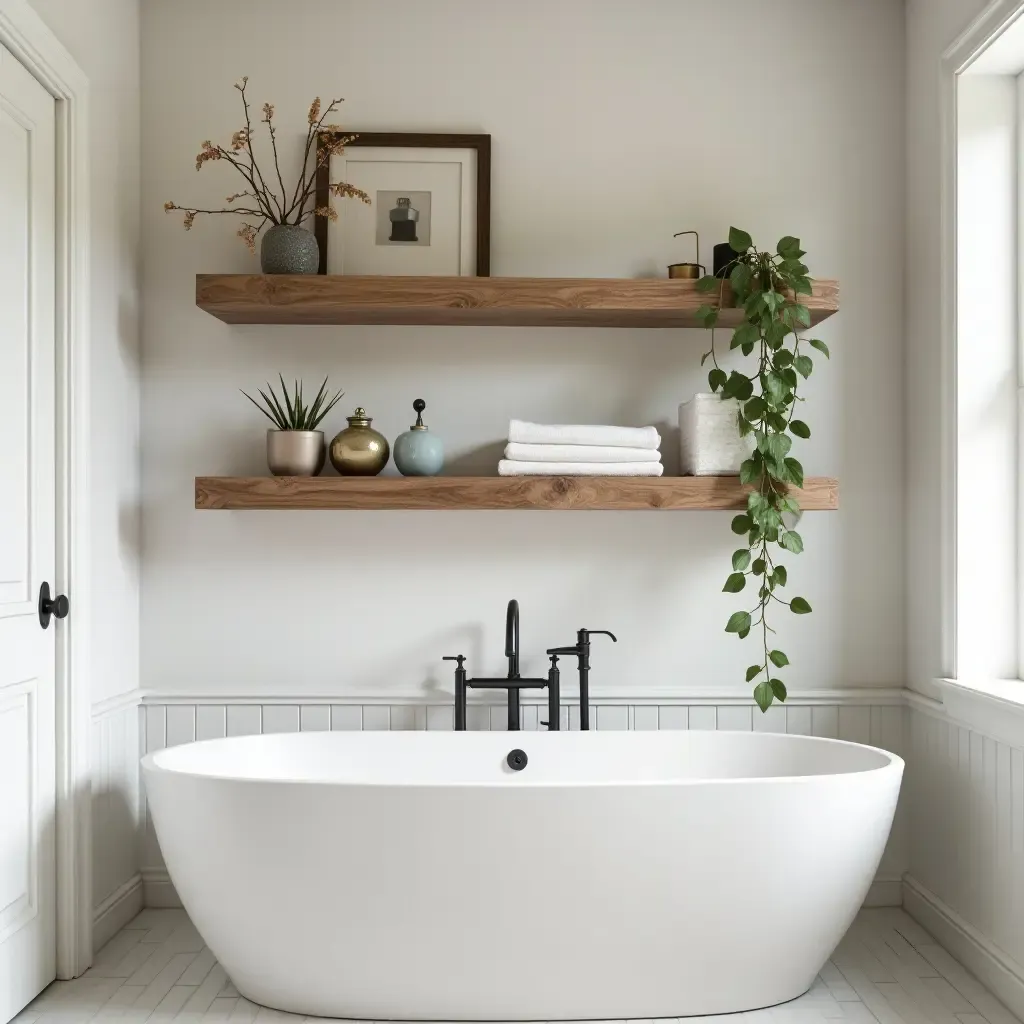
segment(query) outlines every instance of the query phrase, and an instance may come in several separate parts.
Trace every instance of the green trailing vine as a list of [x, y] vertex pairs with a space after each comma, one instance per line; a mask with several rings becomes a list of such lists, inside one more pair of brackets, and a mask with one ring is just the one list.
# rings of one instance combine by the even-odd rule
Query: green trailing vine
[[789, 487], [803, 487], [804, 475], [800, 462], [791, 455], [794, 439], [808, 439], [811, 432], [805, 421], [795, 417], [800, 381], [812, 375], [813, 361], [805, 348], [812, 348], [829, 357], [828, 345], [817, 339], [804, 340], [801, 332], [812, 324], [809, 310], [799, 297], [811, 294], [812, 287], [798, 238], [782, 237], [774, 253], [757, 249], [748, 233], [731, 227], [729, 245], [738, 254], [726, 270], [736, 306], [744, 310], [744, 321], [734, 334], [729, 347], [758, 362], [751, 376], [736, 369], [728, 373], [717, 362], [715, 329], [724, 297], [725, 277], [705, 276], [697, 284], [702, 293], [718, 292], [718, 306], [702, 305], [696, 315], [711, 332], [711, 346], [700, 362], [713, 361], [707, 380], [712, 391], [740, 403], [738, 426], [741, 437], [753, 435], [757, 445], [740, 470], [741, 483], [751, 486], [746, 511], [732, 519], [732, 532], [746, 538], [746, 545], [732, 553], [732, 570], [722, 591], [737, 594], [754, 585], [758, 598], [752, 609], [733, 612], [725, 629], [743, 640], [753, 632], [760, 639], [764, 657], [745, 671], [748, 684], [761, 677], [754, 690], [754, 698], [763, 712], [788, 695], [785, 683], [774, 673], [790, 664], [787, 655], [772, 644], [769, 614], [778, 605], [800, 616], [811, 612], [811, 606], [803, 597], [784, 598], [781, 593], [788, 584], [787, 570], [780, 560], [780, 551], [796, 555], [803, 551], [803, 538], [790, 526], [801, 510]]

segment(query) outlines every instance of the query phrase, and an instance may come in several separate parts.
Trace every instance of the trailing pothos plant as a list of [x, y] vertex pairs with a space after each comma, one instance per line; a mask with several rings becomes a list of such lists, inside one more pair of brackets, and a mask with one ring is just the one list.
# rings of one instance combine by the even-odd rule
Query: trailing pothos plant
[[[814, 365], [808, 347], [830, 356], [825, 342], [801, 336], [811, 323], [810, 312], [799, 296], [811, 294], [812, 287], [798, 238], [782, 237], [774, 253], [757, 249], [748, 233], [731, 227], [729, 243], [736, 254], [724, 277], [704, 276], [697, 284], [702, 293], [718, 292], [718, 306], [702, 305], [696, 315], [711, 332], [711, 345], [701, 362], [713, 361], [708, 380], [711, 391], [739, 402], [738, 427], [741, 436], [753, 435], [756, 445], [750, 457], [741, 464], [741, 482], [751, 486], [746, 511], [732, 519], [732, 532], [745, 538], [747, 543], [732, 554], [732, 570], [723, 589], [727, 593], [743, 593], [750, 583], [756, 590], [756, 604], [732, 614], [725, 629], [743, 639], [754, 632], [764, 649], [759, 661], [746, 670], [747, 683], [759, 679], [753, 697], [764, 712], [777, 700], [785, 701], [788, 689], [775, 672], [790, 664], [787, 655], [770, 640], [769, 614], [779, 605], [800, 616], [811, 612], [811, 605], [802, 597], [783, 598], [788, 579], [786, 567], [779, 561], [780, 551], [798, 555], [804, 550], [801, 535], [790, 527], [801, 510], [789, 487], [803, 485], [804, 475], [800, 462], [790, 454], [794, 438], [809, 439], [811, 430], [805, 421], [796, 417], [799, 383], [810, 376]], [[744, 320], [732, 337], [729, 348], [755, 360], [748, 374], [737, 368], [728, 373], [718, 363], [715, 333], [727, 278], [737, 307], [743, 308]]]

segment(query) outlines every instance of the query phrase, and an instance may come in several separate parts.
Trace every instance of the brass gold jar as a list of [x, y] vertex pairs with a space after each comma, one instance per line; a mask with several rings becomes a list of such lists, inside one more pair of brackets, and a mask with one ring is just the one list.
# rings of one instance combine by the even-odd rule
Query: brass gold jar
[[386, 438], [371, 426], [372, 420], [360, 406], [347, 419], [349, 426], [338, 433], [331, 442], [329, 452], [330, 460], [340, 475], [377, 476], [387, 465], [390, 455], [390, 447]]

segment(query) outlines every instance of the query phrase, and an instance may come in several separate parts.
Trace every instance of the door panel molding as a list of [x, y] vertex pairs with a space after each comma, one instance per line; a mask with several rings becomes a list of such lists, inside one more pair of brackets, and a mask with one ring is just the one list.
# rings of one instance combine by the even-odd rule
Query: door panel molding
[[[24, 881], [22, 891], [14, 894], [0, 892], [0, 942], [29, 923], [39, 912], [38, 888], [40, 883], [38, 865], [33, 855], [32, 837], [36, 832], [38, 822], [37, 793], [35, 786], [37, 773], [32, 766], [38, 755], [35, 742], [37, 680], [31, 679], [0, 688], [0, 777], [14, 778], [16, 773], [7, 769], [14, 764], [11, 755], [24, 758], [27, 776], [31, 782], [26, 805], [22, 810], [22, 833], [21, 840], [25, 847]], [[8, 820], [5, 824], [5, 843], [18, 840], [18, 824]], [[21, 712], [22, 722], [6, 721], [6, 717]], [[19, 750], [19, 740], [24, 736], [24, 748]], [[10, 855], [9, 846], [5, 855]]]
[[9, 342], [0, 347], [0, 399], [4, 408], [4, 443], [0, 448], [0, 488], [25, 497], [23, 501], [7, 500], [0, 504], [0, 616], [23, 613], [10, 610], [30, 600], [32, 573], [32, 517], [35, 494], [31, 477], [32, 461], [33, 356], [31, 314], [25, 300], [33, 274], [30, 203], [33, 191], [31, 146], [36, 124], [27, 111], [0, 95], [0, 174], [5, 186], [0, 195], [0, 220], [5, 226], [5, 245], [15, 246], [22, 258], [4, 261], [4, 272], [0, 277], [0, 306], [4, 311], [5, 327], [11, 328]]
[[0, 41], [57, 101], [56, 293], [57, 467], [56, 494], [57, 523], [55, 591], [71, 595], [76, 611], [58, 630], [56, 676], [56, 734], [57, 975], [65, 979], [77, 976], [90, 966], [92, 955], [90, 776], [89, 748], [91, 691], [89, 637], [91, 570], [88, 558], [89, 366], [89, 269], [88, 79], [58, 39], [25, 0], [0, 0]]

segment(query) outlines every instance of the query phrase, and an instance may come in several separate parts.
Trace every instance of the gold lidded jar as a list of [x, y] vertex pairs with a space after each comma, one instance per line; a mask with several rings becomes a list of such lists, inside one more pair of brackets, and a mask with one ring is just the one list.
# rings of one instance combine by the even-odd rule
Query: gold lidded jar
[[349, 426], [338, 433], [332, 441], [329, 450], [330, 460], [340, 475], [377, 476], [387, 465], [390, 455], [390, 447], [386, 438], [371, 426], [372, 420], [360, 406], [347, 419]]

